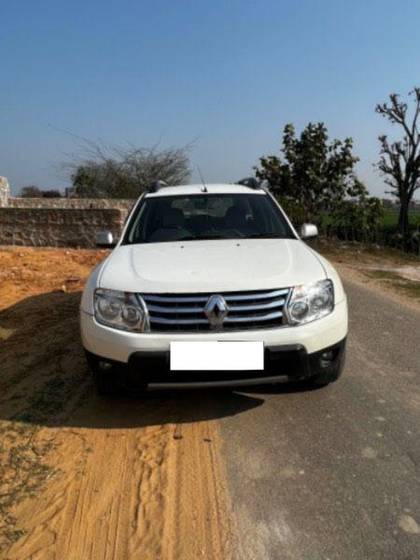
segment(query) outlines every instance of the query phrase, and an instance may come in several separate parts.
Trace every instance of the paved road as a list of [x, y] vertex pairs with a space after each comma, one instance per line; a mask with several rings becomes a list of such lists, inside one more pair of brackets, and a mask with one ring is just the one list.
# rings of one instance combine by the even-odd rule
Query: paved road
[[420, 313], [405, 308], [366, 288], [346, 283], [350, 309], [350, 330], [347, 363], [343, 378], [328, 388], [309, 392], [265, 391], [245, 393], [250, 402], [246, 412], [221, 419], [231, 496], [239, 538], [236, 559], [303, 560], [420, 560]]

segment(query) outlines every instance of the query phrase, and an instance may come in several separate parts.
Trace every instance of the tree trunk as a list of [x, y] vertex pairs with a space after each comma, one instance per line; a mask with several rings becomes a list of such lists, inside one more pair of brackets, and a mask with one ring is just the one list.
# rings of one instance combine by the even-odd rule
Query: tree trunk
[[409, 201], [405, 199], [402, 199], [401, 201], [399, 213], [398, 228], [400, 233], [405, 237], [408, 233], [408, 225], [409, 227], [408, 219]]

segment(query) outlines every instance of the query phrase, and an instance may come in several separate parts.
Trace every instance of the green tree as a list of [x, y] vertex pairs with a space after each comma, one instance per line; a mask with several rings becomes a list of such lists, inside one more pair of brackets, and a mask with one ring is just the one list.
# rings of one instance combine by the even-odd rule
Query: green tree
[[42, 197], [45, 198], [60, 198], [62, 197], [62, 193], [58, 190], [57, 189], [53, 189], [51, 190], [45, 190], [41, 191], [42, 193]]
[[383, 223], [383, 205], [381, 200], [375, 197], [369, 197], [365, 193], [361, 193], [357, 198], [349, 199], [344, 199], [337, 203], [332, 210], [327, 219], [327, 228], [332, 233], [337, 233], [342, 236], [347, 240], [354, 240], [366, 242], [376, 241], [380, 229]]
[[390, 143], [386, 134], [379, 137], [380, 147], [380, 159], [377, 166], [385, 178], [385, 182], [391, 189], [390, 193], [397, 197], [400, 203], [398, 226], [399, 231], [405, 238], [409, 231], [409, 206], [415, 192], [420, 186], [420, 135], [417, 124], [420, 113], [420, 88], [416, 87], [408, 94], [414, 98], [414, 108], [412, 114], [408, 114], [408, 104], [400, 100], [400, 96], [396, 94], [390, 94], [388, 103], [378, 104], [375, 111], [391, 123], [397, 125], [402, 129], [403, 135], [401, 140]]
[[25, 198], [38, 198], [42, 197], [42, 190], [38, 187], [34, 185], [29, 185], [21, 188], [20, 193], [20, 197]]
[[254, 169], [258, 179], [268, 181], [274, 193], [279, 196], [286, 206], [294, 206], [304, 220], [309, 221], [319, 220], [322, 214], [332, 211], [341, 201], [351, 198], [357, 198], [367, 194], [366, 187], [355, 177], [354, 166], [359, 159], [352, 154], [353, 143], [351, 138], [347, 138], [343, 141], [337, 140], [329, 141], [327, 129], [323, 123], [309, 123], [298, 137], [292, 124], [287, 124], [284, 129], [282, 146], [280, 155], [271, 155], [260, 158], [260, 165]]

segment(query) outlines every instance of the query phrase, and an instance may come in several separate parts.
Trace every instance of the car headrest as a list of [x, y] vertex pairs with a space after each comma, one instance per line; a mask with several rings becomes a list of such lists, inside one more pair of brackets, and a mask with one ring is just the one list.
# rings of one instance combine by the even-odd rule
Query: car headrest
[[171, 208], [165, 208], [164, 212], [162, 216], [162, 227], [165, 228], [182, 227], [184, 224], [184, 216], [183, 212], [179, 209]]
[[233, 227], [243, 227], [246, 223], [246, 217], [244, 212], [236, 206], [231, 206], [227, 211], [225, 217], [226, 222], [228, 226]]

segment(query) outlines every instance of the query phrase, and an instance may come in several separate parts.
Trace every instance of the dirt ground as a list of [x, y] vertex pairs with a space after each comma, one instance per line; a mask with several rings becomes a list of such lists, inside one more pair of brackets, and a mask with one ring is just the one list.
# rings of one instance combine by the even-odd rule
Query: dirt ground
[[420, 258], [414, 255], [406, 254], [396, 250], [379, 246], [354, 243], [334, 242], [330, 240], [320, 239], [312, 243], [313, 248], [322, 254], [332, 262], [342, 277], [362, 285], [375, 291], [380, 291], [400, 304], [412, 308], [420, 308]]
[[110, 401], [95, 395], [80, 346], [78, 328], [78, 306], [83, 283], [93, 266], [107, 255], [102, 251], [5, 248], [0, 251], [0, 559], [41, 560], [122, 559], [229, 559], [231, 544], [230, 514], [220, 449], [221, 443], [214, 411], [204, 395], [156, 395], [145, 399], [115, 398]]

